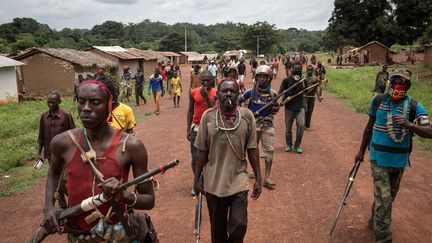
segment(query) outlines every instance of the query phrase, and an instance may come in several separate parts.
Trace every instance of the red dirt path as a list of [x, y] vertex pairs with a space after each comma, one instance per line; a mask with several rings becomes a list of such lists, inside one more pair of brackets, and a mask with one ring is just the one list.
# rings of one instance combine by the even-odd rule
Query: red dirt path
[[[357, 176], [356, 181], [333, 236], [329, 237], [329, 226], [335, 215], [347, 179], [347, 175], [353, 164], [353, 158], [358, 148], [367, 117], [353, 112], [345, 102], [324, 92], [324, 101], [316, 106], [312, 123], [312, 129], [305, 132], [302, 146], [305, 152], [301, 155], [284, 152], [284, 115], [282, 111], [277, 114], [275, 121], [276, 129], [275, 154], [272, 178], [277, 184], [277, 189], [270, 191], [264, 188], [261, 196], [257, 201], [249, 200], [248, 216], [249, 220], [245, 242], [374, 242], [373, 233], [366, 227], [373, 195], [369, 163], [363, 163]], [[190, 161], [189, 144], [186, 139], [186, 114], [188, 103], [187, 92], [182, 92], [180, 108], [173, 108], [172, 100], [166, 96], [162, 98], [160, 116], [146, 116], [136, 127], [136, 135], [144, 141], [149, 155], [149, 168], [179, 158], [181, 163], [176, 170], [156, 177], [161, 183], [160, 190], [156, 192], [156, 206], [150, 212], [161, 242], [193, 242], [194, 213], [196, 200], [189, 196], [192, 180]], [[425, 152], [415, 147], [412, 158], [413, 167], [406, 170], [393, 210], [393, 222], [394, 242], [432, 242], [432, 199], [430, 195], [432, 182], [432, 168], [430, 164], [431, 159], [426, 156]], [[42, 218], [42, 213], [45, 179], [41, 179], [31, 192], [0, 199], [1, 242], [21, 242], [36, 229]], [[210, 242], [208, 215], [205, 203], [203, 213], [202, 242]], [[183, 86], [189, 86], [189, 66], [183, 66]], [[153, 112], [153, 100], [139, 107], [140, 112]], [[55, 242], [64, 241], [63, 236], [50, 236], [46, 242]], [[277, 89], [284, 75], [280, 73], [273, 86]]]

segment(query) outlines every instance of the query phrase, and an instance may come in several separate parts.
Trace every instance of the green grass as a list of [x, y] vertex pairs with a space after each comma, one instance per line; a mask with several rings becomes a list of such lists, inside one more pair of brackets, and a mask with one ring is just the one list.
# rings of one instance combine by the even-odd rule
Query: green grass
[[[375, 94], [369, 91], [374, 88], [375, 76], [381, 67], [378, 66], [374, 67], [361, 67], [341, 69], [326, 68], [328, 80], [329, 78], [330, 83], [327, 89], [329, 92], [334, 93], [337, 97], [349, 100], [349, 104], [353, 107], [355, 111], [365, 114], [367, 114], [369, 110], [371, 100]], [[413, 72], [413, 77], [411, 89], [407, 93], [423, 105], [430, 115], [432, 113], [432, 92], [431, 77], [429, 76], [425, 78], [422, 74], [431, 72], [432, 66], [430, 65], [416, 65], [406, 67]], [[415, 138], [415, 143], [421, 144], [428, 150], [432, 150], [432, 140], [422, 139], [417, 136]], [[394, 67], [389, 67], [390, 72]]]
[[[40, 114], [47, 109], [46, 101], [27, 101], [19, 103], [11, 103], [3, 105], [0, 105], [0, 127], [2, 127], [0, 134], [0, 154], [2, 155], [0, 158], [0, 173], [8, 170], [13, 167], [20, 166], [27, 160], [35, 159], [37, 155], [38, 144], [37, 143], [38, 133]], [[76, 117], [76, 109], [72, 109], [73, 105], [73, 101], [70, 99], [62, 99], [61, 108], [70, 111], [75, 111], [74, 117]]]
[[[17, 103], [12, 103], [0, 105], [0, 132], [0, 197], [8, 196], [13, 193], [17, 193], [25, 191], [35, 183], [37, 178], [46, 176], [48, 166], [44, 166], [43, 169], [36, 171], [31, 167], [27, 166], [21, 166], [27, 161], [37, 159], [38, 143], [37, 145], [40, 114], [48, 109], [45, 99], [38, 101], [28, 101]], [[72, 113], [75, 123], [77, 127], [83, 127], [80, 121], [77, 117], [77, 110], [71, 98], [62, 98], [61, 108]], [[135, 106], [135, 98], [133, 95], [129, 102], [124, 102], [132, 107], [138, 124], [147, 115], [139, 112]], [[145, 94], [146, 98], [150, 101], [150, 97]]]
[[45, 163], [43, 167], [39, 170], [35, 170], [31, 167], [24, 166], [11, 168], [8, 172], [1, 173], [0, 194], [0, 198], [8, 196], [12, 194], [25, 192], [30, 190], [37, 181], [38, 178], [46, 176], [48, 169], [47, 163]]

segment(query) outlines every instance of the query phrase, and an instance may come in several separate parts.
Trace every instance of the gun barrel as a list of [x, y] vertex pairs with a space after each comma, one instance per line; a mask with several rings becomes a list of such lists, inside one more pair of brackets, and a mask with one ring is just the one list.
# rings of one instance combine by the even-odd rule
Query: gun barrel
[[341, 212], [346, 203], [345, 203], [348, 196], [355, 180], [355, 177], [360, 166], [361, 161], [356, 161], [354, 165], [349, 174], [348, 182], [347, 183], [345, 187], [341, 203], [340, 204], [334, 220], [331, 225], [330, 232], [330, 234], [331, 236], [333, 232], [340, 217]]

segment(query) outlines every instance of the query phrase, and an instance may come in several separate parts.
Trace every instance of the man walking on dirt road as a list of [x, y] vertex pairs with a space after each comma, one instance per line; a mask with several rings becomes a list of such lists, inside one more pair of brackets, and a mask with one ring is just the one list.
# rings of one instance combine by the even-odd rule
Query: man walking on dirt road
[[159, 116], [160, 108], [160, 100], [164, 93], [164, 88], [163, 81], [162, 77], [159, 72], [160, 70], [156, 67], [154, 74], [150, 76], [148, 88], [148, 95], [150, 95], [150, 90], [152, 91], [153, 97], [155, 104], [155, 114]]
[[374, 186], [374, 201], [371, 209], [372, 213], [371, 217], [369, 221], [369, 226], [374, 230], [376, 242], [392, 242], [391, 218], [392, 210], [392, 204], [397, 194], [404, 169], [409, 163], [409, 157], [412, 147], [412, 137], [413, 133], [424, 138], [432, 138], [432, 127], [425, 108], [419, 103], [406, 94], [411, 85], [411, 72], [405, 69], [396, 69], [390, 77], [390, 83], [389, 92], [378, 95], [372, 100], [369, 115], [369, 120], [364, 131], [360, 148], [358, 153], [355, 157], [355, 161], [363, 161], [365, 150], [369, 146], [370, 152], [369, 158], [371, 162], [371, 168]]
[[[208, 109], [213, 107], [217, 99], [216, 94], [216, 88], [212, 87], [213, 78], [211, 72], [208, 70], [204, 70], [200, 75], [201, 87], [195, 88], [190, 92], [189, 99], [189, 106], [187, 114], [187, 138], [190, 142], [190, 146], [192, 161], [192, 170], [194, 175], [196, 162], [195, 158], [197, 151], [194, 145], [200, 123], [203, 113]], [[191, 195], [194, 196], [195, 192], [192, 187]]]
[[[256, 177], [251, 197], [256, 200], [260, 195], [262, 188], [256, 137], [256, 131], [255, 118], [250, 110], [237, 106], [237, 101], [239, 94], [239, 87], [235, 80], [225, 79], [218, 84], [217, 96], [220, 105], [208, 110], [203, 114], [195, 144], [198, 151], [196, 157], [195, 182], [194, 188], [196, 192], [205, 191], [206, 195], [211, 227], [212, 243], [224, 243], [228, 242], [239, 243], [243, 242], [247, 227], [248, 179], [246, 153]], [[203, 187], [199, 184], [201, 172], [203, 172]]]
[[245, 91], [239, 98], [239, 104], [248, 101], [248, 107], [255, 115], [256, 123], [257, 141], [261, 146], [260, 157], [264, 158], [265, 162], [265, 167], [264, 182], [263, 186], [272, 189], [277, 185], [270, 179], [270, 174], [273, 161], [275, 128], [273, 122], [275, 113], [279, 110], [279, 106], [276, 105], [262, 111], [258, 114], [254, 113], [257, 111], [272, 101], [277, 94], [271, 87], [271, 83], [273, 76], [272, 69], [266, 65], [260, 65], [256, 70], [254, 87]]
[[[285, 117], [286, 135], [285, 133], [286, 141], [286, 145], [285, 152], [289, 152], [293, 150], [300, 154], [304, 152], [300, 146], [301, 144], [304, 131], [305, 112], [304, 105], [304, 98], [303, 94], [297, 96], [285, 104]], [[302, 78], [302, 65], [298, 62], [293, 63], [292, 74], [288, 77], [283, 80], [280, 87], [279, 94], [285, 90], [291, 88], [284, 97], [284, 99], [297, 93], [301, 91], [304, 87], [304, 82]], [[293, 141], [292, 126], [295, 119], [296, 121], [296, 139], [293, 148]]]
[[[62, 174], [66, 173], [68, 177], [66, 186], [68, 191], [68, 203], [70, 207], [80, 204], [82, 208], [89, 209], [86, 213], [68, 219], [68, 226], [74, 229], [76, 233], [68, 233], [68, 242], [83, 242], [90, 237], [92, 242], [101, 242], [105, 239], [110, 242], [125, 242], [125, 225], [115, 225], [120, 222], [118, 217], [113, 217], [108, 200], [113, 199], [121, 212], [125, 212], [127, 207], [131, 208], [149, 210], [154, 207], [155, 198], [151, 181], [138, 184], [135, 192], [117, 189], [120, 183], [128, 180], [129, 170], [133, 171], [134, 178], [147, 172], [147, 153], [144, 145], [137, 137], [128, 135], [109, 126], [108, 122], [110, 118], [112, 100], [115, 89], [111, 81], [86, 80], [78, 88], [78, 111], [84, 128], [71, 130], [70, 132], [57, 135], [51, 143], [52, 153], [52, 160], [48, 173], [45, 200], [43, 226], [50, 232], [60, 232], [58, 221], [58, 210], [54, 205], [54, 195]], [[103, 183], [96, 182], [94, 173], [100, 173], [104, 179]], [[92, 170], [89, 160], [97, 161], [97, 168]], [[84, 156], [78, 146], [87, 150]]]

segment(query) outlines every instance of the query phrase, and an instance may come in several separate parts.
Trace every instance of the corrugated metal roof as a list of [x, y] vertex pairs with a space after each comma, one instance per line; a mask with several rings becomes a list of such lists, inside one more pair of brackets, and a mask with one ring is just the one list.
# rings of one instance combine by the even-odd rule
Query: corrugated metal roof
[[20, 62], [10, 58], [0, 55], [0, 67], [5, 67], [16, 66], [25, 65], [25, 63]]
[[172, 57], [170, 56], [176, 57], [180, 57], [181, 55], [174, 52], [162, 52], [158, 51], [160, 52], [156, 52], [166, 57]]
[[14, 57], [14, 59], [20, 60], [38, 53], [44, 53], [51, 56], [73, 63], [80, 65], [84, 67], [102, 66], [107, 67], [116, 67], [117, 65], [116, 63], [108, 59], [94, 53], [85, 51], [80, 51], [72, 49], [60, 48], [31, 48], [26, 51], [21, 53]]
[[201, 54], [197, 54], [199, 55], [192, 55], [188, 56], [188, 61], [203, 61], [205, 56]]
[[222, 55], [225, 56], [240, 56], [241, 51], [233, 50], [229, 50], [231, 51], [227, 51]]
[[153, 51], [149, 50], [144, 50], [133, 48], [128, 48], [127, 50], [137, 56], [141, 57], [145, 60], [150, 60], [157, 59], [161, 56], [160, 55]]
[[208, 60], [217, 59], [219, 56], [219, 54], [202, 54], [207, 57]]
[[199, 55], [201, 55], [199, 53], [195, 52], [179, 52], [182, 54], [186, 56]]
[[121, 59], [127, 60], [136, 59], [142, 59], [143, 57], [138, 56], [132, 52], [128, 51], [128, 50], [123, 48], [119, 46], [93, 46], [92, 48], [96, 49], [111, 55]]

